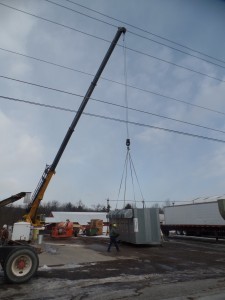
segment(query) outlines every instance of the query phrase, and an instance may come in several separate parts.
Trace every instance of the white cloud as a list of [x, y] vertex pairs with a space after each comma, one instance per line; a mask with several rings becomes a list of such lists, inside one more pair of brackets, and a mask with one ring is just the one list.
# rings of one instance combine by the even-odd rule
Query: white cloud
[[[142, 132], [136, 135], [136, 138], [142, 142], [146, 144], [153, 145], [159, 145], [165, 142], [166, 141], [168, 141], [168, 135], [165, 131], [161, 130], [153, 129], [149, 128], [142, 131]], [[158, 125], [153, 125], [156, 126]]]
[[[216, 149], [216, 150], [212, 152], [212, 154], [207, 156], [207, 159], [205, 156], [204, 169], [203, 171], [202, 169], [202, 176], [205, 178], [217, 178], [219, 177], [220, 179], [225, 177], [225, 146], [221, 146]], [[207, 172], [204, 171], [207, 170]]]
[[[199, 89], [198, 97], [196, 97], [197, 104], [207, 106], [205, 107], [210, 107], [216, 110], [225, 112], [225, 103], [224, 99], [225, 89], [225, 84], [222, 82], [218, 82], [210, 80], [207, 80], [203, 81]], [[225, 76], [224, 79], [225, 81]]]
[[29, 65], [29, 64], [26, 63], [19, 60], [20, 61], [14, 60], [14, 61], [13, 65], [12, 63], [9, 69], [8, 70], [8, 74], [9, 74], [14, 77], [16, 76], [16, 78], [20, 78], [20, 76], [25, 74], [28, 75], [30, 73], [31, 69]]
[[[24, 14], [15, 11], [5, 7], [1, 7], [0, 20], [0, 24], [2, 29], [5, 29], [0, 31], [0, 36], [1, 44], [2, 48], [7, 48], [11, 50], [15, 50], [24, 52], [26, 51], [27, 43], [30, 34], [36, 22], [36, 20], [28, 16], [24, 16]], [[17, 6], [18, 8], [18, 2], [16, 2]], [[22, 4], [22, 8], [24, 8], [23, 6]]]
[[33, 136], [28, 130], [26, 131], [23, 123], [17, 120], [15, 121], [11, 119], [5, 115], [0, 111], [0, 134], [1, 138], [0, 157], [1, 157], [0, 164], [1, 173], [0, 174], [0, 179], [1, 193], [9, 193], [9, 195], [13, 191], [18, 192], [17, 187], [21, 186], [25, 187], [27, 182], [29, 182], [31, 175], [33, 171], [38, 165], [43, 155], [43, 148], [41, 143], [38, 137]]

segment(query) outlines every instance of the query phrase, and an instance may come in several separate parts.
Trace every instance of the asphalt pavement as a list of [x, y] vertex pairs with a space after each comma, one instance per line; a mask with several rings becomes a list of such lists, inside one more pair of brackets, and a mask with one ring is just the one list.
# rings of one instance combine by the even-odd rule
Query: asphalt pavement
[[3, 272], [0, 272], [0, 300], [46, 300], [55, 299], [60, 300], [83, 299], [94, 300], [135, 299], [142, 300], [146, 299], [159, 300], [225, 300], [225, 243], [212, 241], [180, 239], [171, 239], [165, 242], [162, 247], [150, 247], [120, 243], [120, 253], [114, 247], [109, 254], [107, 248], [109, 241], [108, 237], [80, 237], [67, 240], [53, 240], [46, 235], [41, 246], [42, 252], [39, 256], [40, 263], [37, 275], [27, 283], [21, 285], [13, 284], [8, 284], [4, 281]]

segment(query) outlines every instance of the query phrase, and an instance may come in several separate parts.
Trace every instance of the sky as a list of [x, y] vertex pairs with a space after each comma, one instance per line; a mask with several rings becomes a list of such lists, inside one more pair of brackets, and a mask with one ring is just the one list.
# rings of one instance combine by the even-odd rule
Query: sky
[[[83, 98], [87, 91], [119, 27], [124, 26], [128, 31], [120, 39], [107, 64], [96, 87], [74, 132], [50, 182], [42, 202], [57, 201], [62, 204], [69, 202], [75, 204], [81, 201], [86, 206], [106, 205], [108, 198], [112, 208], [122, 208], [126, 202], [142, 206], [143, 199], [147, 207], [157, 204], [162, 207], [167, 201], [178, 203], [185, 200], [225, 194], [225, 51], [224, 29], [225, 25], [225, 1], [215, 0], [113, 0], [51, 0], [0, 0], [0, 142], [0, 200], [22, 191], [34, 192], [47, 163], [51, 164]], [[126, 146], [127, 137], [131, 142], [129, 153]], [[127, 152], [130, 158], [126, 164]]]

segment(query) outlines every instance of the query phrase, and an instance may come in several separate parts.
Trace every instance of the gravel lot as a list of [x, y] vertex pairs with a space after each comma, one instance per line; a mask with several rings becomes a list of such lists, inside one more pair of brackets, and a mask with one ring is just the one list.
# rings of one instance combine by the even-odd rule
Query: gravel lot
[[187, 299], [192, 300], [225, 299], [225, 242], [205, 239], [171, 238], [163, 243], [162, 247], [139, 246], [121, 243], [119, 253], [113, 248], [109, 254], [106, 250], [108, 238], [80, 237], [62, 241], [55, 241], [45, 236], [42, 246], [44, 251], [40, 256], [40, 266], [36, 276], [27, 283], [19, 285], [15, 284], [8, 284], [4, 281], [3, 272], [0, 272], [0, 300], [13, 299], [27, 300], [32, 299], [121, 299], [151, 299], [155, 300], [170, 299]]

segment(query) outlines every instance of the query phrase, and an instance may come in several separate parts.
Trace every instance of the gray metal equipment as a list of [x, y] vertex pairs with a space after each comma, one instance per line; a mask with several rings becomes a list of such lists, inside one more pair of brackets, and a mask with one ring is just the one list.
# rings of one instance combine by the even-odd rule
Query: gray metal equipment
[[161, 236], [159, 216], [159, 212], [157, 208], [133, 208], [131, 209], [124, 209], [120, 210], [110, 211], [108, 215], [109, 221], [111, 223], [117, 223], [118, 233], [120, 234], [119, 239], [122, 241], [135, 244], [161, 245]]

